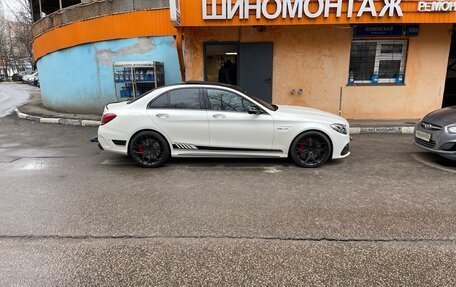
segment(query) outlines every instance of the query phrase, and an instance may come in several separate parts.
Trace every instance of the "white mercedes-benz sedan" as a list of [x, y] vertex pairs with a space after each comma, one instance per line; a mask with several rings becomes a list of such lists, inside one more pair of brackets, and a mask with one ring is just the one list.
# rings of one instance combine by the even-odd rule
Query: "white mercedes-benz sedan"
[[284, 158], [289, 157], [298, 165], [304, 167], [318, 167], [331, 159], [339, 159], [349, 156], [349, 125], [345, 119], [336, 115], [314, 109], [296, 106], [274, 105], [267, 103], [260, 99], [245, 94], [238, 87], [204, 82], [189, 82], [158, 88], [135, 100], [109, 104], [105, 107], [101, 125], [98, 130], [98, 141], [101, 149], [129, 156], [142, 167], [157, 167], [162, 165], [171, 157], [269, 157]]

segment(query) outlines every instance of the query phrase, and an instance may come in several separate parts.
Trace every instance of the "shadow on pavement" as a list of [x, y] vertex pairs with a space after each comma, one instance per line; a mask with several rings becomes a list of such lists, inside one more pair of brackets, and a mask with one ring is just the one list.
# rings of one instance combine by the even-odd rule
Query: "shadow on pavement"
[[414, 159], [422, 163], [434, 168], [456, 173], [456, 161], [453, 161], [442, 157], [436, 154], [423, 152], [418, 152], [420, 153], [413, 153], [412, 156]]

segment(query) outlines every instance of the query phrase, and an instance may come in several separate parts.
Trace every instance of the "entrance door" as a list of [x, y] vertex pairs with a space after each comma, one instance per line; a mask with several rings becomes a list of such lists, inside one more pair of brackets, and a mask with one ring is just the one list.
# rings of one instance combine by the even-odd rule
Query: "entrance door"
[[444, 107], [456, 105], [456, 36], [453, 32], [452, 36], [450, 50], [447, 72], [445, 87], [443, 100], [442, 107]]
[[205, 43], [204, 48], [205, 52], [204, 71], [204, 78], [206, 81], [223, 83], [225, 84], [238, 85], [237, 78], [238, 80], [237, 74], [238, 66], [237, 68], [238, 42], [234, 43]]
[[267, 102], [272, 103], [272, 80], [273, 58], [273, 43], [261, 42], [263, 43], [240, 43], [239, 56], [239, 86], [250, 94], [266, 101]]

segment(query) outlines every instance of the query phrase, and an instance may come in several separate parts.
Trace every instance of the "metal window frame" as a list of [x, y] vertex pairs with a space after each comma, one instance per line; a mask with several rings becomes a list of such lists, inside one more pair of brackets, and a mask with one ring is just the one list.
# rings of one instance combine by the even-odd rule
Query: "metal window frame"
[[[399, 72], [404, 76], [404, 85], [405, 83], [405, 73], [408, 51], [408, 39], [353, 39], [351, 43], [364, 43], [369, 42], [371, 43], [376, 42], [376, 53], [375, 57], [373, 74], [379, 74], [380, 61], [385, 60], [400, 60], [401, 62], [400, 68]], [[402, 44], [403, 49], [401, 53], [382, 53], [381, 50], [383, 44]], [[395, 84], [395, 78], [378, 78], [377, 84]], [[356, 80], [352, 83], [355, 85], [360, 84], [373, 84], [372, 81], [362, 80]], [[350, 66], [352, 60], [350, 55]]]

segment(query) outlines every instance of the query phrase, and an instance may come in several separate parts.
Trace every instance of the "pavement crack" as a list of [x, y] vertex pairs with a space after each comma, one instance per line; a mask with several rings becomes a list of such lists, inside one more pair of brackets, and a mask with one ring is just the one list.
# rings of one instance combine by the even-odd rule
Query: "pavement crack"
[[250, 236], [217, 236], [209, 235], [169, 236], [159, 236], [123, 235], [52, 235], [0, 235], [0, 240], [14, 239], [31, 240], [42, 240], [46, 239], [65, 240], [124, 240], [147, 239], [185, 239], [230, 240], [249, 240], [272, 241], [285, 241], [308, 242], [329, 242], [352, 243], [432, 243], [456, 243], [456, 238], [343, 238], [321, 237], [272, 237]]

